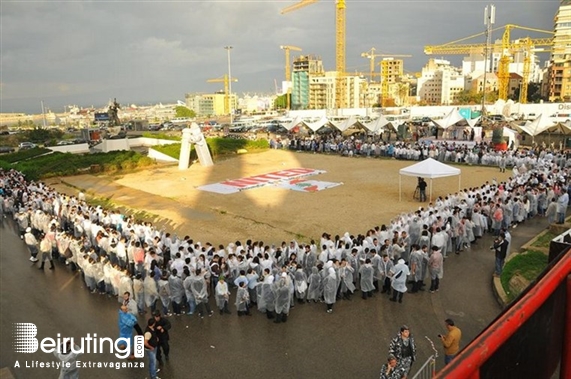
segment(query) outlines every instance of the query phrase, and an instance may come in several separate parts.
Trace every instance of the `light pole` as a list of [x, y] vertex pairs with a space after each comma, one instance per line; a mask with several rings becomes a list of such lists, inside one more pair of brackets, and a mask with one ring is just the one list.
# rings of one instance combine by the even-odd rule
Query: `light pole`
[[[484, 22], [486, 28], [485, 32], [486, 40], [484, 55], [484, 72], [483, 85], [482, 108], [482, 120], [483, 120], [485, 112], [486, 89], [487, 79], [487, 73], [488, 69], [487, 65], [489, 52], [490, 48], [491, 35], [491, 31], [492, 27], [495, 22], [495, 5], [490, 5], [485, 7]], [[491, 58], [490, 60], [490, 67], [491, 65]]]
[[223, 48], [227, 50], [228, 72], [228, 100], [229, 104], [230, 120], [230, 124], [234, 123], [233, 122], [233, 104], [231, 95], [232, 93], [232, 84], [231, 67], [230, 52], [233, 47], [229, 45]]

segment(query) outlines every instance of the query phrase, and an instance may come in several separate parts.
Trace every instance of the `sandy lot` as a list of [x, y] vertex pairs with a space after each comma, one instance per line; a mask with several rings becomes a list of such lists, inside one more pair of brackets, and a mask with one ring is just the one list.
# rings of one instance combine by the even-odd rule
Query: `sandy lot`
[[[158, 168], [126, 175], [115, 180], [118, 184], [175, 201], [170, 203], [176, 206], [158, 205], [147, 211], [169, 219], [178, 232], [191, 235], [195, 240], [223, 243], [250, 238], [272, 243], [295, 238], [307, 241], [311, 238], [317, 238], [325, 231], [335, 235], [348, 231], [353, 234], [365, 232], [368, 228], [388, 222], [399, 213], [416, 210], [422, 204], [412, 199], [417, 178], [402, 176], [402, 201], [399, 201], [399, 170], [416, 162], [366, 158], [351, 158], [327, 155], [272, 150], [264, 153], [242, 155], [216, 163], [213, 167], [205, 168], [197, 164], [183, 172], [172, 166]], [[225, 195], [197, 190], [198, 186], [296, 167], [326, 170], [324, 174], [310, 177], [310, 179], [344, 183], [340, 186], [313, 193], [306, 193], [267, 186]], [[462, 165], [461, 188], [478, 186], [493, 178], [500, 180], [507, 178], [509, 173], [500, 174], [496, 168], [466, 166]], [[433, 198], [458, 191], [458, 176], [433, 180]]]

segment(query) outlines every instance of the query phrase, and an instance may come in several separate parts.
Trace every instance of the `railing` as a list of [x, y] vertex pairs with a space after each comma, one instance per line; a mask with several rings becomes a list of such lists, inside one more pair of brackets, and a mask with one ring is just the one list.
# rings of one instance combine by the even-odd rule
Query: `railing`
[[516, 378], [551, 378], [559, 369], [559, 378], [566, 379], [571, 378], [571, 250], [568, 244], [559, 244], [558, 248], [552, 242], [550, 250], [558, 250], [558, 254], [550, 251], [551, 263], [534, 284], [525, 291], [487, 328], [473, 341], [467, 346], [446, 366], [439, 372], [436, 378], [445, 379]]
[[412, 378], [413, 379], [431, 379], [435, 377], [436, 373], [436, 360], [438, 356], [438, 352], [434, 346], [434, 344], [432, 340], [426, 336], [424, 337], [429, 341], [434, 353], [429, 357]]

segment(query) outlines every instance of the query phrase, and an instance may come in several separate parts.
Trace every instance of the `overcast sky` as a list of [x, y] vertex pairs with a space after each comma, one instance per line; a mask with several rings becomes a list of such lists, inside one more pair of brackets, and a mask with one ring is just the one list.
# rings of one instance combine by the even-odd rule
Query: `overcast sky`
[[[274, 79], [280, 87], [284, 76], [284, 54], [279, 45], [301, 46], [303, 53], [321, 56], [326, 70], [335, 70], [335, 1], [323, 0], [286, 15], [279, 14], [280, 9], [298, 1], [241, 0], [153, 1], [128, 0], [56, 1], [1, 0], [0, 4], [1, 112], [40, 113], [40, 101], [54, 111], [60, 112], [69, 104], [102, 106], [113, 96], [122, 104], [146, 104], [182, 100], [186, 92], [212, 92], [222, 89], [223, 84], [207, 83], [206, 79], [222, 77], [227, 71], [227, 54], [223, 47], [231, 44], [231, 74], [240, 81], [232, 85], [233, 93], [274, 93]], [[378, 52], [413, 55], [405, 60], [405, 69], [412, 72], [419, 71], [429, 58], [423, 54], [423, 45], [444, 43], [482, 32], [484, 7], [489, 1], [465, 0], [346, 0], [347, 71], [368, 72], [369, 62], [360, 55], [374, 46]], [[514, 24], [553, 31], [553, 20], [559, 5], [559, 0], [496, 0], [496, 25]], [[545, 35], [513, 33], [516, 37]], [[483, 37], [473, 42], [485, 42]]]

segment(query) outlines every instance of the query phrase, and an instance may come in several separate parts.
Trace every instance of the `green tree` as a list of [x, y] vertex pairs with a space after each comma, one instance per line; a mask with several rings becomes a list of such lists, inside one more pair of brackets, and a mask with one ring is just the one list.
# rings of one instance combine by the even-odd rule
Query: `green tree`
[[196, 112], [190, 109], [185, 106], [176, 106], [175, 109], [175, 117], [180, 118], [195, 118], [196, 116]]
[[277, 109], [285, 109], [287, 106], [287, 94], [282, 94], [284, 95], [277, 96], [274, 102], [274, 108]]

